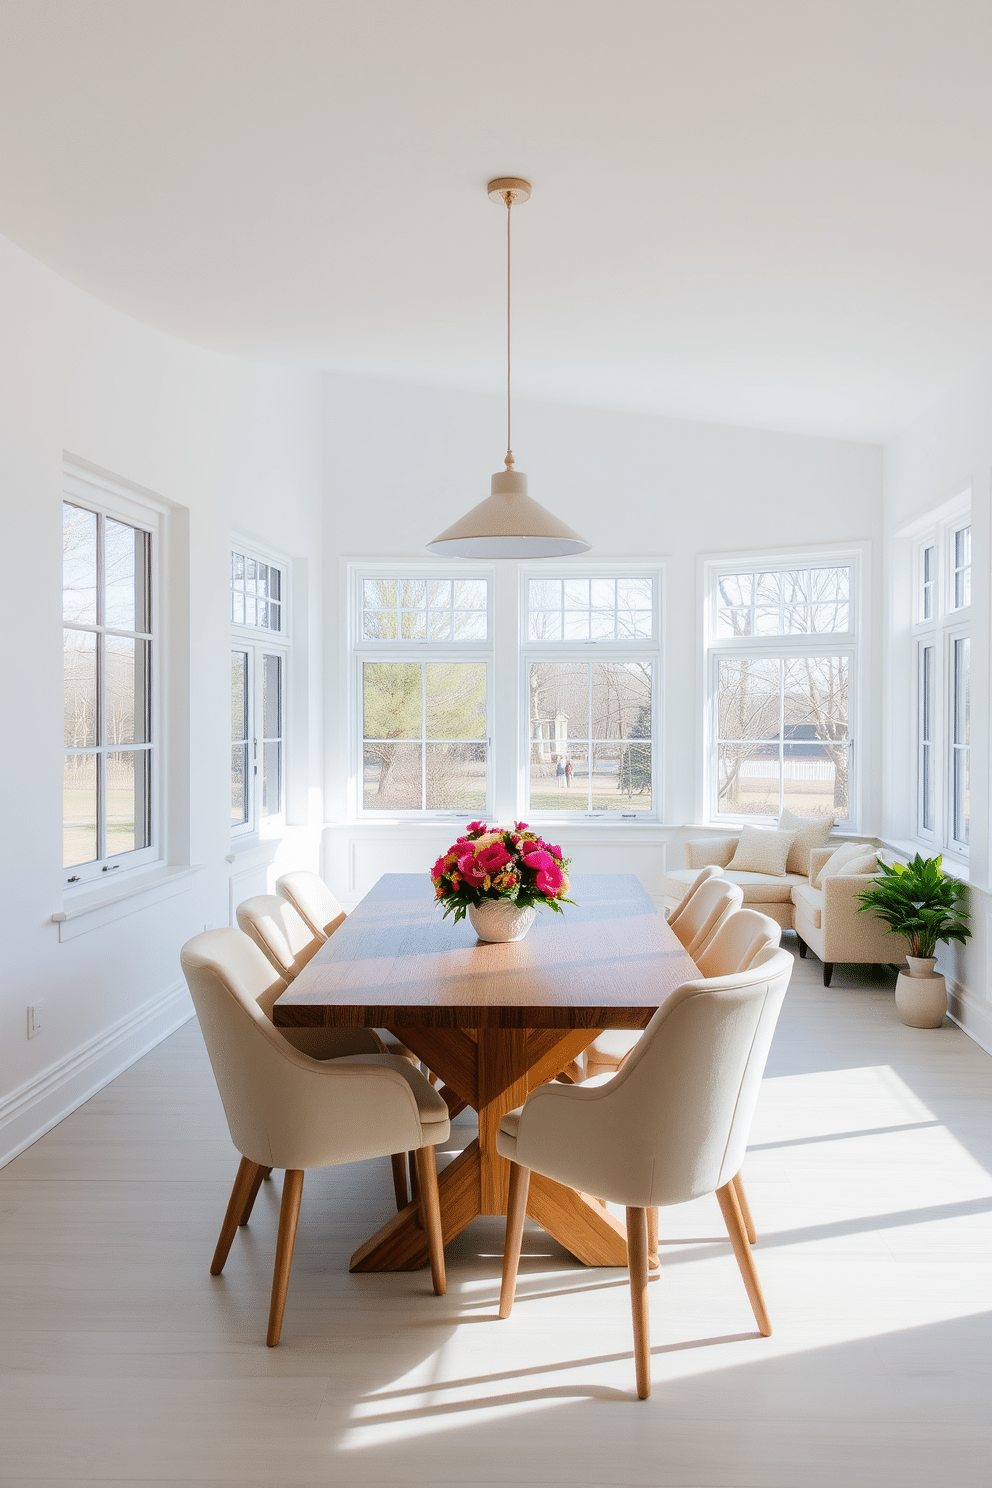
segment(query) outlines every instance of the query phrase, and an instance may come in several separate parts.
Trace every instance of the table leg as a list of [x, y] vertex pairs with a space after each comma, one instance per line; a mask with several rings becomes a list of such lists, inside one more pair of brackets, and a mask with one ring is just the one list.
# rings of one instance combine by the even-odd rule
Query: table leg
[[[419, 1198], [396, 1214], [353, 1254], [350, 1265], [351, 1271], [413, 1270], [425, 1265], [429, 1259], [427, 1235], [419, 1223]], [[438, 1176], [443, 1241], [447, 1245], [481, 1210], [479, 1143], [473, 1140]]]

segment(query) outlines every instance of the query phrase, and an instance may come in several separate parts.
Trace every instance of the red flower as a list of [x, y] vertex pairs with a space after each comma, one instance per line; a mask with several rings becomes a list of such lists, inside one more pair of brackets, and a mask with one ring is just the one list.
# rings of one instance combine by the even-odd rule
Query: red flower
[[[488, 829], [486, 823], [480, 821], [476, 821], [469, 824], [467, 830], [467, 834], [483, 835]], [[466, 838], [461, 840], [467, 840], [467, 835]]]
[[556, 897], [562, 888], [563, 878], [561, 870], [554, 864], [551, 868], [540, 870], [536, 876], [536, 885], [539, 890], [551, 897]]
[[542, 870], [546, 871], [557, 867], [550, 853], [539, 846], [535, 844], [526, 844], [523, 849], [526, 866], [536, 872]]
[[487, 868], [471, 853], [466, 853], [459, 861], [458, 866], [462, 875], [467, 883], [473, 887], [481, 887], [487, 875]]
[[511, 856], [500, 843], [493, 843], [475, 854], [475, 862], [484, 868], [485, 873], [495, 874], [506, 864], [512, 861]]

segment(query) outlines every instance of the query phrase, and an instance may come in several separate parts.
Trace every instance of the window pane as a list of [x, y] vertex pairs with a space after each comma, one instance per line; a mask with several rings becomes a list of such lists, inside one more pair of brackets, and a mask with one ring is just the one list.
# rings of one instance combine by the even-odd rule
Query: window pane
[[398, 618], [396, 610], [374, 611], [365, 610], [363, 617], [363, 635], [365, 640], [379, 640], [396, 641], [398, 634]]
[[243, 740], [247, 739], [248, 725], [247, 705], [248, 695], [248, 652], [233, 650], [232, 655], [231, 733], [232, 740]]
[[777, 740], [780, 728], [780, 686], [781, 666], [777, 659], [747, 659], [738, 660], [721, 660], [719, 664], [718, 691], [719, 712], [718, 733], [722, 740]]
[[282, 738], [282, 690], [281, 686], [282, 660], [281, 656], [269, 654], [263, 656], [263, 737], [268, 740]]
[[597, 799], [597, 781], [605, 763], [601, 745], [596, 747], [596, 772], [593, 777], [594, 809], [602, 805], [608, 809], [626, 812], [652, 810], [652, 752], [650, 743], [631, 742], [619, 747], [615, 760], [609, 759], [610, 772], [615, 771], [612, 790], [604, 800]]
[[[529, 769], [529, 809], [533, 812], [555, 812], [572, 811], [585, 812], [589, 810], [589, 745], [584, 742], [572, 742], [560, 753], [555, 752], [553, 740], [531, 743]], [[567, 774], [567, 763], [572, 765], [572, 775]]]
[[395, 580], [375, 579], [363, 581], [363, 604], [365, 609], [395, 609], [397, 605], [397, 585]]
[[935, 784], [933, 764], [933, 736], [935, 689], [935, 647], [926, 645], [922, 650], [921, 683], [921, 756], [920, 760], [921, 824], [924, 830], [933, 831], [935, 819]]
[[965, 843], [969, 841], [970, 819], [970, 640], [966, 636], [954, 640], [953, 675], [953, 837], [956, 842]]
[[968, 607], [971, 601], [971, 528], [968, 526], [957, 531], [954, 536], [954, 608]]
[[555, 755], [566, 755], [570, 735], [582, 739], [588, 738], [589, 684], [589, 667], [587, 663], [558, 663], [536, 662], [531, 665], [529, 681], [530, 705], [530, 733], [532, 738], [549, 742]]
[[850, 567], [821, 568], [718, 575], [717, 584], [717, 632], [719, 636], [835, 633], [849, 630]]
[[263, 742], [262, 751], [262, 816], [277, 815], [281, 809], [281, 779], [282, 745], [278, 740]]
[[426, 738], [431, 739], [483, 739], [486, 735], [486, 665], [480, 662], [464, 663], [434, 663], [426, 665]]
[[528, 606], [531, 611], [560, 609], [562, 600], [562, 590], [561, 581], [555, 580], [540, 580], [530, 579], [529, 584]]
[[[566, 640], [588, 640], [590, 636], [590, 615], [587, 608], [574, 611], [566, 610], [563, 617], [563, 628], [561, 632], [562, 638]], [[553, 625], [557, 626], [558, 615], [551, 617]]]
[[372, 739], [420, 739], [422, 735], [422, 668], [420, 663], [372, 663], [363, 664], [363, 693], [364, 737]]
[[844, 819], [849, 813], [848, 660], [845, 656], [792, 659], [785, 663], [783, 709], [784, 722], [783, 807], [803, 816], [834, 814]]
[[68, 747], [84, 747], [96, 744], [97, 659], [96, 636], [91, 632], [66, 629], [64, 633], [64, 744]]
[[486, 804], [486, 747], [484, 743], [466, 744], [427, 744], [426, 749], [426, 809], [484, 811]]
[[[431, 641], [443, 641], [451, 639], [452, 617], [450, 609], [431, 609], [428, 615], [428, 636]], [[475, 619], [474, 615], [470, 618]]]
[[382, 742], [364, 745], [363, 776], [363, 804], [365, 809], [400, 810], [419, 810], [422, 806], [422, 748], [420, 744]]
[[468, 580], [454, 582], [454, 605], [456, 609], [475, 610], [484, 610], [487, 606], [487, 590], [488, 586], [485, 580]]
[[[547, 611], [532, 612], [529, 618], [529, 639], [540, 641], [553, 641], [562, 639], [562, 619], [560, 611]], [[576, 618], [580, 620], [584, 618], [580, 615]]]
[[401, 613], [401, 639], [405, 641], [420, 640], [425, 640], [427, 635], [426, 622], [426, 613], [422, 610], [408, 610], [404, 609]]
[[147, 631], [149, 626], [148, 559], [148, 533], [108, 517], [105, 526], [105, 624], [113, 629]]
[[95, 754], [65, 756], [64, 764], [63, 799], [63, 866], [68, 867], [94, 861], [97, 855], [97, 758]]
[[650, 610], [653, 600], [653, 585], [651, 580], [647, 578], [618, 578], [617, 583], [617, 603], [620, 608], [641, 609]]
[[592, 738], [597, 739], [624, 739], [632, 737], [651, 739], [651, 664], [605, 663], [591, 665]]
[[653, 598], [654, 580], [639, 576], [628, 578], [607, 578], [528, 581], [528, 635], [530, 640], [609, 641], [620, 639], [650, 639], [654, 633]]
[[[588, 610], [590, 602], [590, 585], [588, 580], [566, 580], [563, 585], [565, 610], [573, 609]], [[612, 604], [612, 595], [608, 602]]]
[[454, 611], [454, 639], [461, 641], [485, 641], [487, 637], [487, 615], [485, 611]]
[[134, 752], [113, 751], [108, 753], [106, 761], [106, 855], [110, 857], [148, 846], [150, 839], [148, 818], [149, 786], [148, 774], [150, 761], [149, 751], [143, 750]]
[[719, 744], [718, 812], [736, 815], [778, 815], [780, 775], [777, 745], [765, 746], [734, 743]]
[[248, 746], [246, 742], [232, 744], [232, 781], [231, 804], [231, 825], [240, 825], [248, 821]]
[[63, 503], [63, 619], [83, 623], [97, 623], [97, 516], [93, 513], [68, 503]]
[[148, 675], [149, 667], [149, 643], [108, 635], [105, 640], [105, 716], [106, 742], [111, 745], [148, 741], [150, 720]]

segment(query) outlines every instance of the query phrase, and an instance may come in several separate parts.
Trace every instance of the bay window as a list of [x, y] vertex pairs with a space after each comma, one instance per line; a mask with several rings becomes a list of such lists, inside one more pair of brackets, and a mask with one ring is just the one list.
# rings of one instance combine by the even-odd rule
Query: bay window
[[913, 639], [916, 656], [916, 837], [929, 847], [966, 856], [970, 844], [970, 670], [971, 528], [968, 513], [959, 509], [958, 514], [940, 522], [917, 542], [913, 607]]
[[244, 544], [237, 544], [231, 555], [231, 801], [230, 816], [232, 835], [240, 836], [279, 826], [285, 817], [286, 703], [286, 676], [288, 660], [285, 593], [288, 565], [247, 551]]

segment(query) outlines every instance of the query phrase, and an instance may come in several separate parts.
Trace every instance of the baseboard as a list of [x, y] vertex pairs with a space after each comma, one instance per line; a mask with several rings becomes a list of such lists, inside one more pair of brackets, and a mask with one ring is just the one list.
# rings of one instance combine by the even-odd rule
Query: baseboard
[[5, 1165], [193, 1016], [193, 1008], [185, 982], [181, 980], [0, 1100], [0, 1168]]
[[956, 983], [948, 975], [947, 980], [949, 1016], [969, 1037], [988, 1053], [992, 1053], [992, 1007], [986, 1002], [977, 998], [964, 987]]

